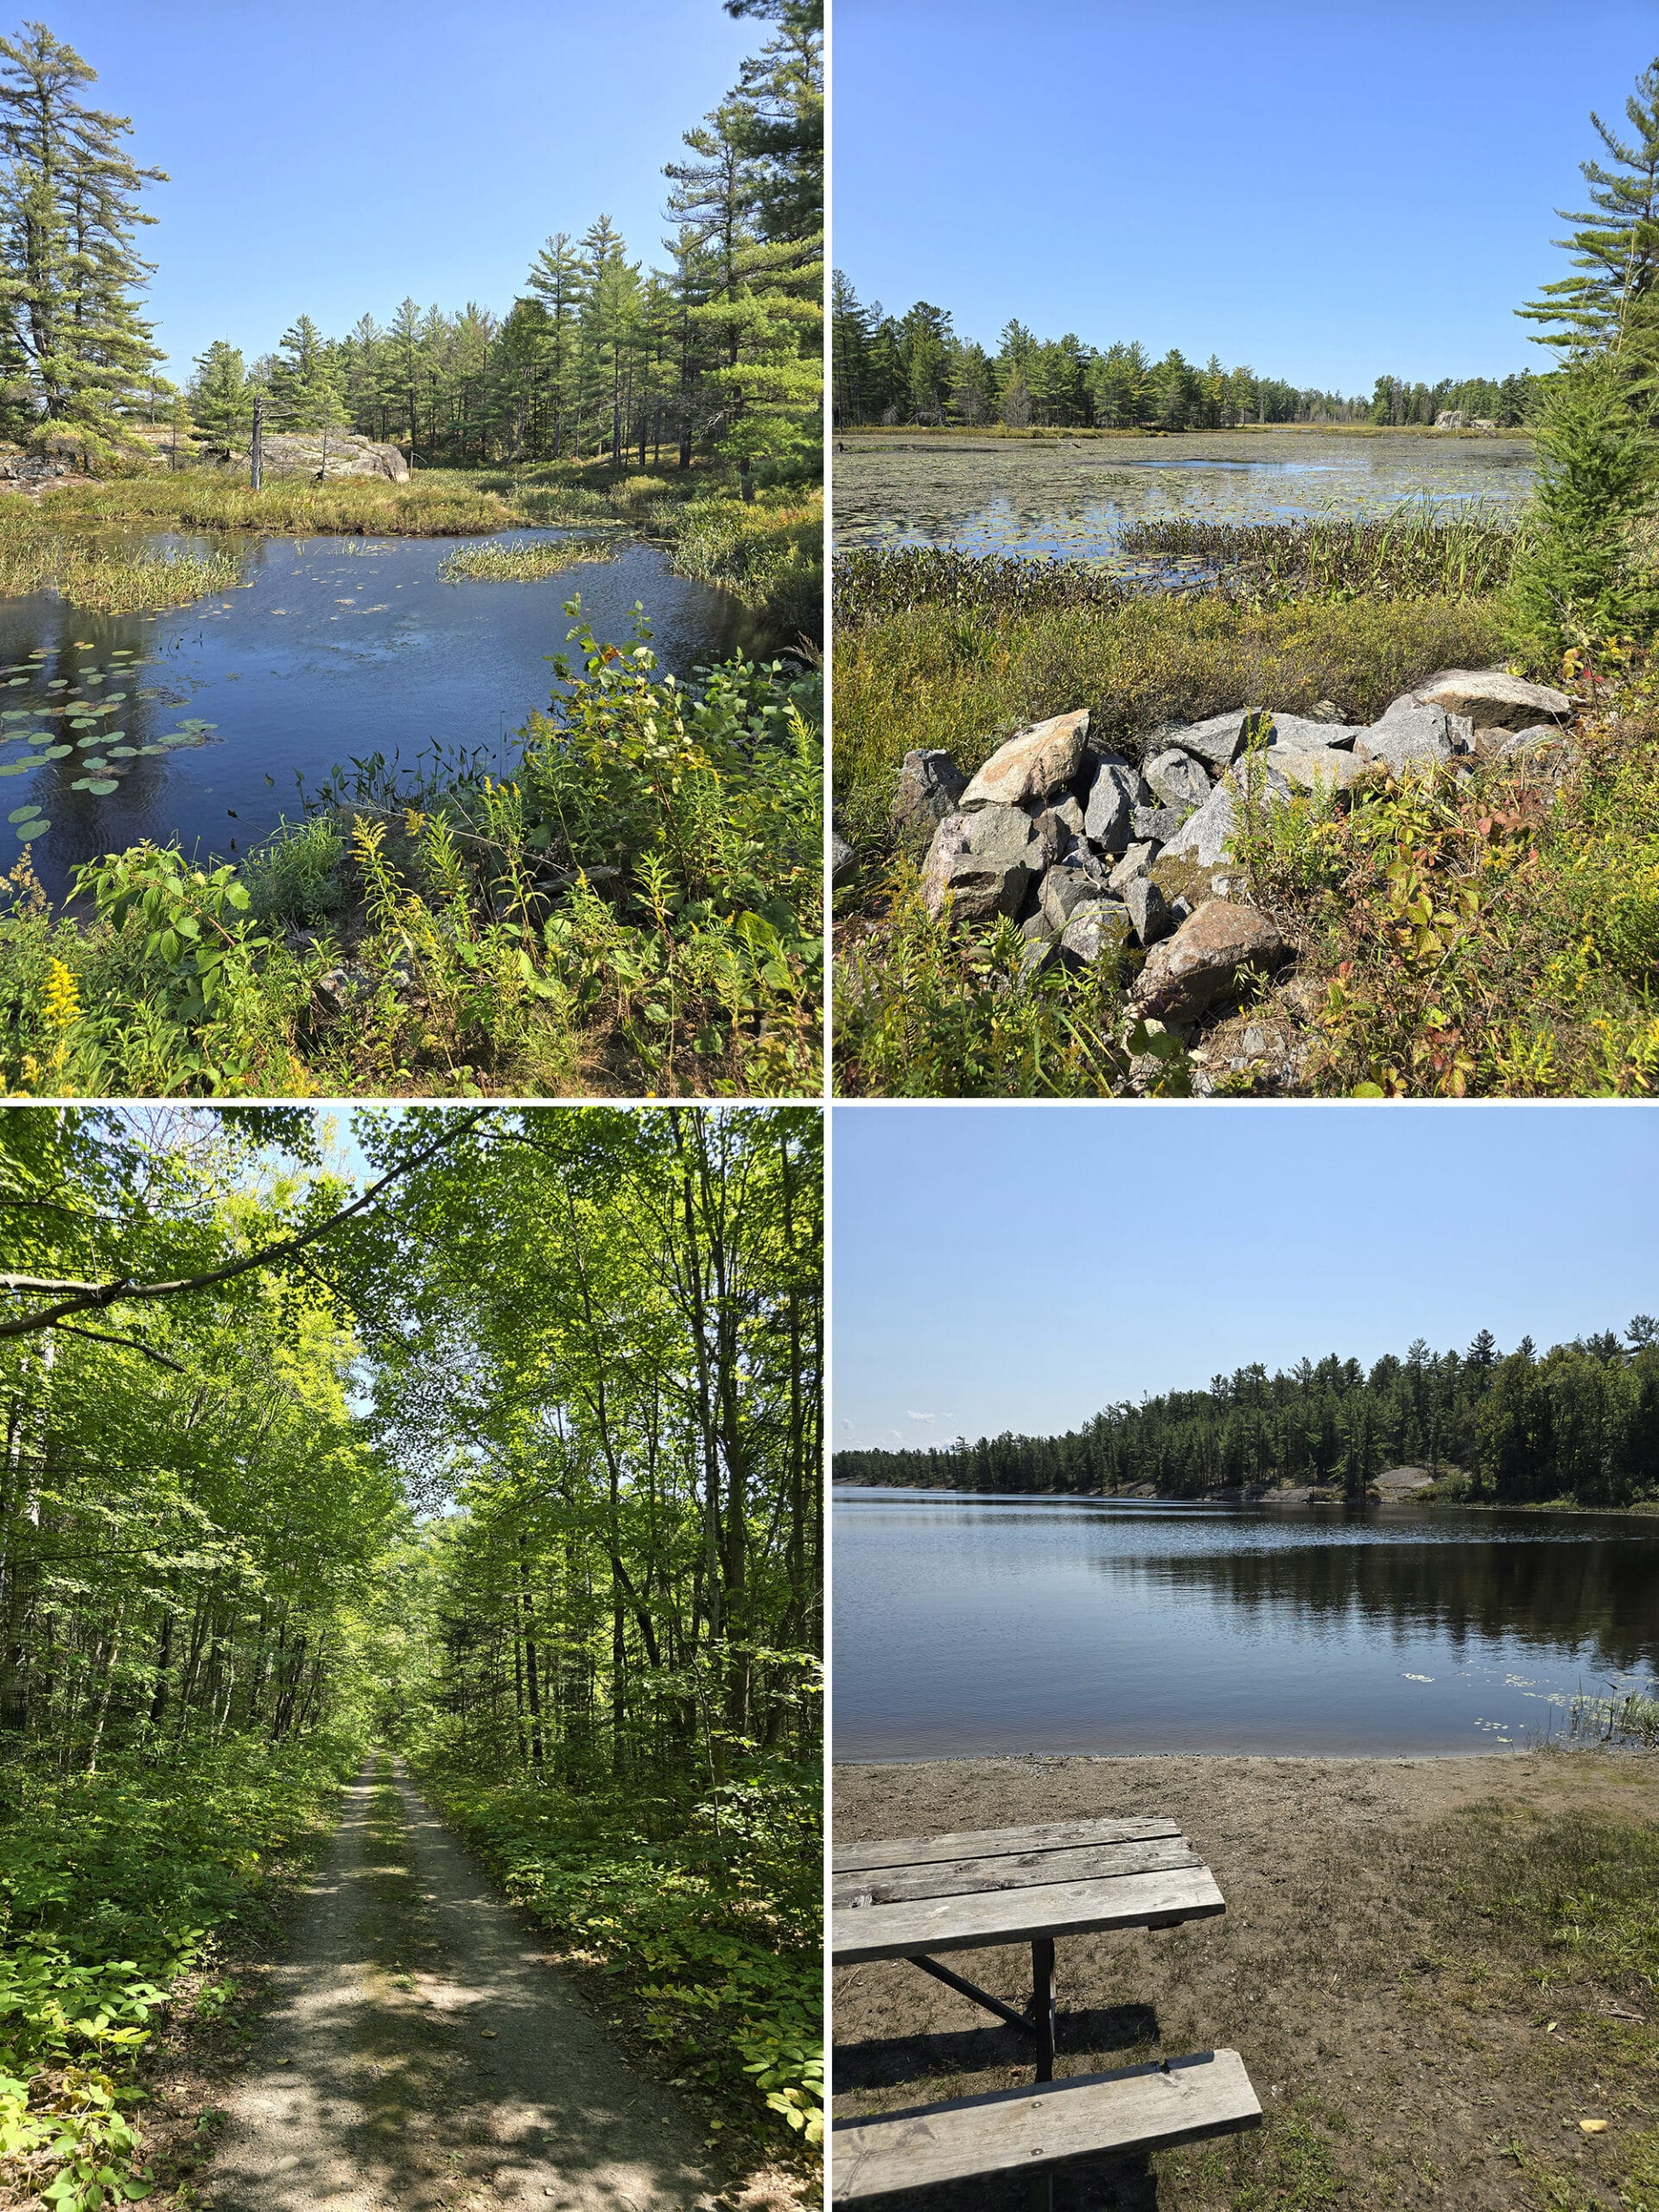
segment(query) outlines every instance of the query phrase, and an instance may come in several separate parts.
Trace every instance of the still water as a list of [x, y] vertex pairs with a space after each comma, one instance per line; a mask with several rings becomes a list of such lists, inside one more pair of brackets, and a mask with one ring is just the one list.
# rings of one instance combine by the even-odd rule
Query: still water
[[1561, 1731], [1574, 1694], [1651, 1688], [1659, 1672], [1659, 1529], [1651, 1520], [1610, 1516], [1554, 1516], [1405, 1507], [1281, 1509], [1020, 1498], [837, 1488], [834, 1512], [836, 1756], [855, 1761], [1007, 1754], [1192, 1752], [1408, 1755], [1500, 1748]]
[[1408, 434], [1346, 436], [1287, 428], [1242, 433], [1041, 442], [889, 437], [849, 440], [835, 459], [835, 525], [837, 547], [938, 544], [970, 551], [1110, 561], [1126, 521], [1176, 517], [1208, 523], [1292, 520], [1320, 514], [1377, 515], [1427, 499], [1450, 512], [1478, 505], [1498, 514], [1519, 505], [1533, 481], [1531, 442], [1510, 437], [1426, 439]]
[[[437, 570], [451, 552], [490, 538], [238, 537], [241, 586], [188, 607], [149, 616], [92, 614], [48, 594], [0, 602], [0, 871], [14, 865], [30, 823], [3, 819], [34, 804], [50, 829], [27, 839], [36, 874], [54, 899], [65, 894], [74, 864], [147, 838], [222, 860], [238, 856], [299, 807], [297, 779], [314, 787], [335, 764], [378, 753], [411, 766], [423, 751], [484, 748], [493, 763], [509, 757], [512, 734], [556, 686], [549, 657], [563, 650], [571, 625], [562, 607], [576, 594], [599, 640], [627, 643], [635, 601], [644, 602], [662, 666], [683, 676], [731, 649], [734, 609], [722, 594], [674, 574], [658, 549], [629, 541], [537, 582], [441, 582]], [[210, 540], [159, 537], [139, 541], [156, 549], [211, 550]], [[504, 541], [571, 533], [512, 530]]]

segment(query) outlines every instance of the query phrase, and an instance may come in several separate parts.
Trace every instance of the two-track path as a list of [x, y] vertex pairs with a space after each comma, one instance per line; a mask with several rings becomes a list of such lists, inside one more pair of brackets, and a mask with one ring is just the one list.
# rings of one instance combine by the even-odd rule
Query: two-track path
[[327, 1860], [311, 1880], [290, 1948], [275, 1976], [276, 1999], [250, 2066], [229, 2102], [230, 2120], [202, 2196], [219, 2212], [467, 2212], [488, 2204], [563, 2212], [685, 2212], [711, 2202], [720, 2186], [700, 2153], [696, 2124], [671, 2093], [634, 2073], [535, 1936], [395, 1767], [391, 1788], [377, 1789], [372, 1764], [349, 1789]]

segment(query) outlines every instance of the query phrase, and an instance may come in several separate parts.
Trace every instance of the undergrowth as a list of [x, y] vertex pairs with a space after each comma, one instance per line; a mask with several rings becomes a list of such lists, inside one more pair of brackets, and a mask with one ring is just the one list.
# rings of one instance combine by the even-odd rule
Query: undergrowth
[[272, 1886], [318, 1848], [355, 1750], [331, 1738], [272, 1745], [263, 1738], [166, 1748], [164, 1764], [124, 1752], [95, 1773], [65, 1776], [10, 1759], [0, 1767], [0, 2177], [33, 2191], [55, 2212], [90, 2212], [148, 2196], [152, 2187], [143, 2149], [144, 2055], [158, 2017], [184, 1979], [211, 1961], [233, 1924], [261, 1933], [270, 1926]]
[[0, 1079], [11, 1095], [785, 1094], [811, 1091], [818, 1082], [822, 933], [820, 755], [815, 681], [781, 664], [724, 663], [691, 686], [658, 674], [644, 631], [627, 650], [594, 640], [571, 601], [581, 665], [557, 664], [569, 686], [521, 732], [518, 772], [507, 782], [454, 762], [410, 785], [377, 755], [337, 773], [307, 822], [283, 829], [238, 869], [195, 868], [176, 848], [137, 847], [78, 870], [77, 918], [53, 915], [24, 860], [12, 873], [0, 919]]
[[816, 2147], [823, 2137], [823, 1932], [819, 1766], [758, 1759], [736, 1779], [716, 1788], [613, 1786], [583, 1795], [549, 1782], [485, 1780], [439, 1759], [421, 1765], [418, 1777], [448, 1819], [570, 1954], [600, 1970], [684, 2082], [695, 2081], [728, 2106], [736, 2125], [787, 2152]]

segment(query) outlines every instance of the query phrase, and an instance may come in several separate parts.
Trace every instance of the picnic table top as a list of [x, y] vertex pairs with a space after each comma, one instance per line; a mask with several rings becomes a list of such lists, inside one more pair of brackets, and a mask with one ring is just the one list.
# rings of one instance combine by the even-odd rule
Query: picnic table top
[[838, 1964], [1008, 1943], [1117, 1927], [1165, 1926], [1223, 1912], [1225, 1905], [1213, 1877], [1173, 1821], [1155, 1816], [1124, 1820], [1096, 1819], [839, 1847], [833, 1859], [832, 1956]]

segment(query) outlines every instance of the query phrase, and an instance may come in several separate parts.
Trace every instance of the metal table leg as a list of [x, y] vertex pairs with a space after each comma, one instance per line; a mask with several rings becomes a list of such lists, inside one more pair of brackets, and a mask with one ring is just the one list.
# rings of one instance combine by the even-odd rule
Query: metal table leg
[[1053, 1939], [1044, 1937], [1033, 1941], [1033, 2000], [1032, 2017], [1037, 2040], [1037, 2064], [1035, 2079], [1040, 2082], [1053, 2079], [1056, 2002], [1055, 1967], [1055, 1944]]

